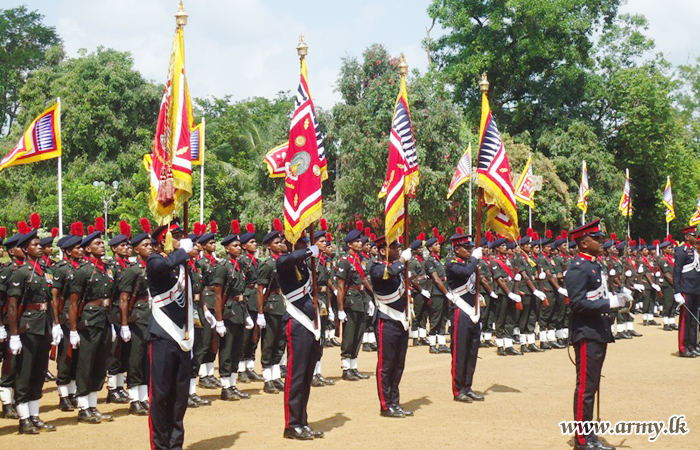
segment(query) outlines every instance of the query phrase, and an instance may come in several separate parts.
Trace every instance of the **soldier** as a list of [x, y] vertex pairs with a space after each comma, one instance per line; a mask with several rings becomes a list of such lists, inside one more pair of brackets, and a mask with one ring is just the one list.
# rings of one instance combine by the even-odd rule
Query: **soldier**
[[540, 240], [540, 253], [537, 261], [538, 271], [538, 279], [540, 283], [540, 290], [546, 294], [548, 306], [543, 305], [540, 311], [540, 321], [539, 319], [541, 348], [546, 349], [559, 349], [567, 347], [559, 342], [556, 335], [556, 312], [560, 309], [560, 305], [568, 295], [567, 290], [561, 287], [555, 273], [554, 265], [550, 255], [552, 247], [551, 231], [547, 229], [546, 238]]
[[[253, 224], [249, 223], [246, 226], [246, 233], [240, 234], [240, 241], [244, 251], [243, 255], [238, 260], [245, 278], [246, 283], [244, 295], [245, 295], [248, 313], [254, 323], [256, 323], [258, 314], [257, 303], [257, 291], [256, 287], [258, 264], [256, 257], [257, 247], [257, 243], [255, 237], [255, 229]], [[260, 334], [260, 328], [255, 324], [253, 329], [245, 329], [243, 335], [242, 360], [239, 364], [238, 373], [238, 382], [247, 383], [253, 381], [263, 381], [263, 378], [254, 371], [255, 361], [255, 356]]]
[[233, 401], [250, 398], [249, 394], [241, 392], [236, 386], [237, 373], [242, 355], [243, 335], [245, 328], [252, 329], [254, 324], [248, 314], [245, 302], [244, 292], [246, 283], [245, 277], [237, 260], [242, 254], [239, 235], [240, 230], [237, 221], [232, 221], [232, 233], [224, 238], [221, 243], [227, 253], [227, 258], [220, 262], [216, 268], [214, 280], [216, 328], [220, 340], [219, 351], [219, 371], [222, 388], [220, 399], [228, 401]]
[[[362, 350], [368, 352], [374, 352], [378, 350], [375, 333], [375, 329], [374, 325], [376, 317], [376, 308], [374, 304], [370, 290], [365, 290], [363, 293], [366, 314], [365, 319], [365, 329], [362, 340]], [[365, 235], [361, 236], [362, 250], [359, 255], [361, 264], [366, 274], [368, 274], [376, 259], [375, 255], [371, 255], [372, 248], [376, 248], [375, 237], [371, 232], [370, 227], [364, 229]], [[360, 231], [363, 225], [362, 221], [358, 221], [357, 226]]]
[[14, 394], [15, 372], [12, 367], [14, 358], [10, 357], [10, 353], [7, 330], [5, 325], [6, 318], [7, 292], [9, 288], [9, 280], [13, 272], [23, 265], [25, 256], [21, 248], [16, 246], [22, 234], [18, 233], [9, 238], [5, 242], [5, 246], [9, 255], [11, 258], [11, 262], [0, 269], [0, 302], [3, 308], [0, 312], [2, 320], [0, 324], [0, 347], [4, 356], [2, 371], [0, 378], [0, 400], [2, 401], [3, 409], [2, 417], [8, 419], [18, 419], [19, 417], [14, 405]]
[[405, 290], [405, 264], [412, 258], [412, 252], [409, 248], [400, 253], [399, 243], [395, 241], [387, 244], [385, 237], [381, 237], [377, 239], [380, 260], [372, 266], [370, 274], [374, 291], [374, 298], [377, 304], [378, 314], [378, 321], [377, 326], [379, 346], [377, 367], [376, 372], [378, 393], [380, 402], [380, 414], [385, 417], [401, 418], [414, 415], [413, 411], [406, 410], [400, 406], [399, 385], [403, 374], [408, 343], [409, 318], [407, 312], [408, 305]]
[[430, 282], [431, 287], [429, 291], [430, 295], [429, 307], [430, 315], [430, 329], [428, 337], [430, 347], [429, 352], [433, 354], [444, 353], [450, 353], [449, 349], [446, 345], [446, 332], [447, 310], [446, 299], [447, 289], [445, 285], [446, 277], [444, 265], [440, 259], [441, 243], [439, 237], [434, 236], [439, 234], [437, 228], [433, 228], [434, 237], [427, 240], [425, 245], [430, 254], [426, 259], [424, 263], [424, 270]]
[[[568, 339], [568, 324], [570, 321], [570, 311], [568, 295], [560, 293], [557, 303], [557, 308], [553, 315], [553, 319], [555, 324], [555, 334], [556, 342], [561, 346], [566, 347]], [[566, 238], [558, 237], [552, 244], [553, 257], [551, 258], [553, 267], [553, 273], [562, 289], [565, 291], [565, 285], [564, 274], [567, 270], [567, 263], [563, 254], [568, 252], [566, 245]]]
[[148, 233], [144, 232], [133, 237], [129, 242], [136, 254], [136, 263], [124, 270], [119, 278], [118, 287], [120, 294], [120, 337], [125, 343], [129, 343], [128, 357], [125, 366], [127, 373], [128, 398], [130, 402], [129, 415], [148, 416], [148, 383], [149, 379], [147, 346], [148, 340], [148, 326], [151, 316], [150, 306], [148, 296], [148, 283], [146, 275], [147, 260], [152, 252], [151, 238]]
[[495, 257], [491, 259], [491, 263], [490, 268], [493, 275], [493, 281], [498, 297], [496, 305], [496, 322], [495, 320], [496, 342], [498, 347], [497, 352], [498, 356], [515, 355], [523, 355], [513, 347], [513, 331], [515, 324], [515, 319], [516, 303], [520, 303], [523, 300], [517, 291], [513, 291], [514, 286], [514, 273], [512, 265], [507, 258], [508, 251], [506, 238], [499, 238], [494, 241], [493, 246], [496, 252]]
[[276, 394], [285, 387], [281, 379], [280, 361], [284, 352], [285, 341], [282, 320], [285, 310], [284, 298], [281, 293], [275, 263], [280, 254], [286, 250], [286, 243], [281, 233], [283, 228], [280, 220], [275, 218], [274, 225], [275, 229], [267, 234], [263, 239], [263, 243], [267, 246], [270, 256], [259, 268], [256, 282], [257, 294], [257, 310], [264, 313], [257, 316], [257, 323], [261, 330], [262, 336], [262, 361], [264, 384], [264, 393]]
[[676, 248], [674, 254], [673, 278], [674, 300], [681, 305], [679, 323], [679, 357], [691, 357], [689, 358], [700, 356], [700, 348], [698, 348], [697, 319], [698, 305], [700, 305], [700, 263], [698, 263], [697, 232], [695, 226], [689, 226], [680, 230], [684, 237], [684, 243]]
[[[620, 297], [609, 292], [607, 286], [606, 273], [596, 259], [603, 252], [602, 248], [604, 236], [599, 227], [600, 219], [571, 231], [571, 235], [576, 241], [580, 254], [572, 261], [565, 278], [570, 296], [572, 312], [571, 333], [571, 341], [575, 349], [577, 378], [574, 396], [574, 420], [580, 423], [592, 421], [595, 395], [599, 387], [602, 368], [606, 354], [607, 344], [615, 341], [611, 332], [610, 309], [622, 307], [625, 303]], [[602, 444], [594, 433], [588, 435], [576, 434], [574, 449], [599, 450], [614, 450], [614, 447]]]
[[39, 260], [40, 265], [44, 268], [50, 268], [56, 263], [52, 258], [53, 250], [53, 246], [54, 240], [58, 233], [58, 228], [54, 227], [51, 235], [40, 239], [40, 244], [42, 248], [42, 254]]
[[483, 290], [479, 300], [483, 307], [480, 315], [481, 331], [481, 342], [480, 347], [487, 348], [497, 346], [492, 339], [494, 329], [496, 302], [498, 296], [493, 287], [493, 279], [490, 267], [491, 256], [489, 255], [491, 243], [489, 239], [492, 234], [489, 230], [485, 236], [481, 236], [480, 247], [484, 253], [483, 258], [478, 262], [479, 268], [480, 285]]
[[623, 263], [624, 269], [623, 278], [625, 288], [632, 293], [633, 298], [629, 309], [618, 311], [618, 315], [621, 315], [625, 325], [626, 334], [632, 337], [641, 337], [642, 335], [634, 330], [634, 318], [631, 312], [635, 305], [643, 288], [638, 282], [637, 268], [638, 264], [635, 257], [636, 249], [636, 241], [632, 240], [628, 245], [628, 252]]
[[661, 284], [663, 300], [662, 319], [664, 331], [673, 331], [679, 329], [675, 324], [674, 311], [675, 313], [675, 303], [673, 297], [673, 270], [675, 262], [673, 257], [674, 251], [674, 246], [668, 237], [664, 242], [659, 245], [660, 250], [662, 254], [658, 259], [658, 265], [662, 275], [661, 280]]
[[327, 223], [323, 217], [320, 222], [322, 229], [314, 232], [314, 245], [318, 246], [319, 252], [318, 261], [316, 265], [317, 275], [317, 295], [319, 310], [322, 337], [321, 342], [321, 348], [319, 358], [315, 365], [313, 378], [311, 382], [311, 386], [316, 387], [321, 387], [327, 385], [335, 385], [334, 381], [326, 379], [322, 374], [321, 369], [321, 360], [326, 339], [323, 335], [327, 329], [330, 321], [329, 316], [332, 312], [330, 298], [333, 287], [330, 283], [330, 261], [326, 261], [326, 254], [328, 246], [327, 233]]
[[42, 431], [56, 431], [56, 426], [45, 424], [39, 417], [39, 401], [42, 396], [42, 390], [48, 366], [48, 356], [51, 343], [57, 345], [62, 338], [62, 331], [59, 325], [51, 323], [50, 302], [50, 291], [51, 275], [49, 271], [43, 269], [39, 263], [42, 253], [42, 248], [35, 229], [19, 237], [16, 245], [22, 249], [25, 256], [25, 263], [12, 273], [8, 281], [7, 300], [7, 314], [10, 334], [9, 343], [16, 377], [15, 382], [15, 397], [19, 419], [19, 434], [37, 434]]
[[410, 244], [410, 248], [413, 252], [413, 256], [408, 265], [410, 277], [411, 294], [413, 301], [414, 317], [412, 323], [412, 330], [413, 346], [425, 345], [429, 345], [427, 338], [427, 322], [430, 297], [430, 293], [428, 290], [428, 277], [424, 271], [423, 262], [423, 254], [425, 233], [420, 233], [414, 241]]
[[201, 273], [203, 286], [201, 304], [204, 317], [209, 326], [204, 325], [201, 331], [202, 339], [195, 344], [195, 356], [200, 364], [199, 373], [199, 387], [207, 389], [221, 389], [221, 382], [214, 377], [214, 362], [216, 355], [218, 340], [214, 338], [214, 331], [216, 319], [213, 313], [214, 309], [215, 293], [214, 281], [215, 273], [219, 263], [215, 255], [216, 243], [215, 239], [217, 226], [213, 220], [211, 230], [198, 238], [197, 242], [203, 249], [203, 257], [198, 260], [196, 264]]
[[535, 268], [536, 264], [530, 255], [532, 238], [528, 236], [521, 238], [518, 242], [519, 246], [516, 250], [516, 256], [513, 261], [514, 269], [516, 273], [515, 278], [520, 277], [519, 284], [522, 295], [522, 309], [520, 313], [517, 325], [521, 333], [521, 353], [534, 352], [543, 352], [535, 343], [535, 326], [537, 318], [538, 302], [545, 300], [546, 295], [535, 286], [536, 274]]
[[655, 271], [649, 258], [649, 251], [642, 239], [642, 244], [637, 272], [640, 282], [643, 287], [641, 293], [643, 306], [642, 307], [643, 325], [659, 325], [653, 319], [653, 309], [657, 292], [661, 291], [660, 286], [656, 284], [653, 278]]

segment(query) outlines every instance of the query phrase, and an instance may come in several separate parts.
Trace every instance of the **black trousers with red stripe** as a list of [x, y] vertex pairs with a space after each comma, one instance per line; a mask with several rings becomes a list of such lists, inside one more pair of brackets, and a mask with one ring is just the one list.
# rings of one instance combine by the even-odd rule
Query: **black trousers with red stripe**
[[478, 353], [480, 341], [480, 322], [475, 324], [465, 312], [458, 308], [454, 308], [452, 315], [452, 334], [451, 338], [452, 362], [452, 387], [453, 395], [456, 396], [460, 393], [465, 393], [471, 390], [473, 378], [478, 357]]
[[149, 424], [152, 449], [182, 449], [184, 440], [184, 428], [183, 421], [187, 406], [191, 369], [191, 352], [184, 352], [174, 340], [152, 337], [149, 343], [150, 376], [149, 389]]
[[399, 386], [404, 369], [406, 356], [408, 345], [408, 331], [404, 329], [402, 324], [397, 321], [379, 318], [377, 324], [378, 350], [378, 361], [376, 373], [378, 393], [380, 402], [380, 406], [382, 410], [386, 410], [390, 406], [398, 406], [400, 403], [400, 395]]
[[287, 339], [287, 375], [285, 381], [284, 405], [285, 409], [285, 428], [289, 428], [308, 425], [307, 408], [315, 365], [321, 356], [321, 343], [315, 339], [313, 334], [294, 318], [289, 317], [284, 326]]
[[[606, 354], [608, 344], [585, 339], [583, 339], [574, 343], [576, 358], [576, 369], [577, 375], [576, 386], [574, 396], [574, 420], [581, 422], [593, 420], [593, 411], [595, 395], [599, 388], [602, 369]], [[577, 434], [575, 438], [580, 445], [584, 445], [588, 442], [593, 442], [597, 440], [596, 436], [592, 434], [585, 436]]]
[[679, 326], [679, 352], [685, 352], [698, 346], [698, 323], [696, 319], [698, 315], [698, 310], [700, 303], [700, 294], [683, 293], [686, 302], [680, 307]]

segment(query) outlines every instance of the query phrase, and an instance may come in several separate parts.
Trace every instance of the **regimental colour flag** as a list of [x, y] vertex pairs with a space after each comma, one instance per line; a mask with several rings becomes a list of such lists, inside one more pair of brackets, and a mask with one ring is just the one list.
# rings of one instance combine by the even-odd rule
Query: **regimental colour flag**
[[667, 224], [676, 218], [674, 205], [673, 198], [670, 176], [667, 177], [667, 183], [663, 195], [663, 204], [666, 208], [665, 216]]
[[690, 217], [689, 225], [692, 225], [691, 226], [700, 224], [700, 196], [697, 201], [696, 208], [691, 218]]
[[[293, 244], [297, 242], [305, 228], [321, 217], [322, 213], [322, 181], [328, 178], [324, 146], [317, 120], [313, 101], [309, 90], [307, 73], [306, 60], [302, 56], [300, 81], [295, 102], [295, 110], [292, 117], [287, 150], [284, 154], [283, 165], [285, 173], [284, 228], [286, 239]], [[270, 168], [270, 163], [266, 156], [266, 162]], [[273, 160], [274, 165], [280, 164]], [[271, 177], [275, 171], [271, 170]]]
[[516, 208], [516, 199], [512, 184], [511, 169], [506, 151], [490, 109], [487, 94], [483, 91], [482, 98], [482, 108], [480, 132], [480, 144], [477, 162], [478, 184], [483, 190], [484, 200], [487, 206], [487, 216], [485, 225], [496, 233], [513, 240], [517, 240], [518, 230], [518, 222]]
[[26, 131], [20, 138], [16, 145], [0, 162], [0, 171], [11, 166], [33, 163], [34, 162], [56, 158], [61, 156], [60, 117], [60, 101], [49, 108], [34, 119]]
[[192, 127], [192, 107], [185, 74], [184, 47], [184, 31], [182, 26], [178, 25], [174, 37], [167, 79], [159, 111], [157, 126], [151, 157], [150, 174], [150, 191], [149, 206], [158, 224], [164, 224], [170, 222], [179, 209], [192, 195], [192, 173], [190, 145], [190, 131]]
[[577, 207], [585, 213], [587, 212], [588, 203], [589, 189], [587, 167], [585, 160], [582, 163], [582, 172], [581, 181], [579, 189], [579, 193], [577, 203]]
[[456, 170], [448, 189], [447, 200], [451, 197], [458, 187], [470, 179], [472, 170], [471, 159], [471, 143], [469, 143], [468, 148], [460, 159], [456, 168]]
[[270, 178], [281, 178], [286, 177], [285, 164], [286, 159], [289, 148], [288, 142], [279, 145], [272, 149], [265, 155], [264, 162], [267, 166]]
[[621, 199], [618, 208], [621, 213], [624, 217], [630, 216], [632, 211], [631, 198], [630, 196], [631, 192], [631, 186], [629, 174], [629, 170], [626, 168], [626, 175], [624, 187]]
[[190, 139], [191, 165], [195, 165], [202, 165], [204, 157], [205, 139], [205, 122], [203, 121], [191, 130]]
[[516, 201], [523, 203], [534, 209], [534, 193], [535, 191], [534, 178], [532, 166], [532, 157], [530, 156], [521, 175], [515, 190]]
[[391, 243], [397, 240], [404, 231], [406, 214], [405, 207], [405, 196], [414, 197], [419, 181], [418, 162], [416, 144], [411, 122], [409, 105], [406, 87], [405, 74], [402, 73], [399, 92], [394, 111], [389, 141], [389, 157], [386, 177], [379, 194], [379, 198], [385, 197], [385, 234], [387, 242]]

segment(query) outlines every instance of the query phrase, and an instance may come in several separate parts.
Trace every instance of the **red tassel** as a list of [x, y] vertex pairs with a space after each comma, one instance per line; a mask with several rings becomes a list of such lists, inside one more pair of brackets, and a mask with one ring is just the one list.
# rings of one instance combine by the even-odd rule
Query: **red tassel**
[[52, 238], [56, 238], [57, 237], [59, 233], [59, 229], [57, 227], [53, 227], [51, 231], [51, 234]]
[[538, 233], [534, 232], [533, 231], [532, 239], [536, 241], [538, 241], [540, 238]]
[[364, 227], [364, 224], [362, 220], [358, 220], [356, 223], [356, 226], [357, 230], [362, 231]]
[[30, 223], [32, 228], [35, 229], [39, 229], [41, 225], [41, 219], [39, 214], [35, 212], [30, 215]]
[[617, 239], [616, 233], [611, 233], [610, 238], [611, 236], [611, 240], [616, 241]]
[[654, 240], [653, 245], [656, 246], [660, 244], [660, 241], [658, 240]]
[[441, 245], [443, 243], [445, 239], [444, 235], [439, 235], [438, 237], [438, 241]]
[[150, 222], [146, 217], [142, 217], [140, 220], [140, 225], [144, 233], [151, 233], [152, 229]]
[[92, 234], [95, 230], [95, 229], [93, 225], [89, 225], [88, 228], [88, 234]]
[[370, 234], [370, 239], [373, 241], [377, 240], [376, 239], [376, 235], [373, 233]]
[[105, 222], [104, 217], [100, 216], [96, 218], [95, 223], [95, 229], [103, 233], [105, 232]]
[[0, 228], [0, 239], [5, 239], [7, 235], [7, 228], [3, 226], [1, 227]]
[[463, 233], [463, 228], [461, 227], [457, 227], [456, 231], [458, 235], [459, 234], [462, 235]]
[[282, 233], [284, 230], [283, 224], [279, 218], [275, 218], [273, 224], [274, 229], [280, 233]]
[[24, 221], [20, 221], [17, 225], [18, 225], [18, 232], [21, 234], [26, 234], [30, 232], [32, 230], [31, 229], [28, 224]]
[[329, 233], [327, 233], [327, 239], [330, 243], [332, 240], [332, 235]]
[[240, 225], [239, 221], [234, 219], [234, 220], [231, 221], [231, 233], [236, 235], [240, 234]]
[[71, 224], [71, 235], [77, 236], [81, 236], [81, 237], [85, 235], [84, 226], [82, 222], [75, 222]]
[[252, 223], [248, 223], [246, 226], [246, 231], [249, 233], [253, 233], [255, 232], [255, 228], [253, 224]]
[[532, 228], [528, 228], [526, 233], [528, 237], [532, 238], [531, 237], [533, 236], [534, 232]]
[[326, 231], [328, 230], [328, 223], [326, 219], [327, 218], [321, 218], [320, 221], [320, 226], [321, 230]]
[[562, 238], [567, 239], [568, 239], [569, 235], [568, 231], [564, 230], [562, 230], [561, 234]]
[[365, 236], [369, 237], [371, 233], [371, 231], [369, 227], [365, 227], [364, 230]]
[[120, 234], [124, 235], [128, 237], [130, 236], [130, 227], [126, 221], [123, 220], [119, 222], [119, 226]]
[[547, 239], [551, 239], [552, 238], [552, 234], [551, 230], [546, 230], [546, 237]]
[[437, 227], [433, 227], [432, 231], [433, 235], [433, 237], [438, 237], [439, 235], [439, 231]]
[[417, 236], [417, 240], [424, 241], [426, 236], [424, 232], [422, 232]]
[[218, 231], [218, 225], [216, 221], [212, 220], [211, 219], [209, 226], [211, 234], [212, 233], [216, 234]]

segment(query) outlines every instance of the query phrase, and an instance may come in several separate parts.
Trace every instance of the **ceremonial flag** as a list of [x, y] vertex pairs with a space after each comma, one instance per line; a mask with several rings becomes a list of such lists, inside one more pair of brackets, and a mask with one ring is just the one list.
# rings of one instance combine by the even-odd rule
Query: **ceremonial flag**
[[621, 199], [618, 208], [622, 215], [626, 217], [631, 215], [631, 199], [630, 195], [631, 191], [631, 187], [629, 175], [629, 171], [630, 170], [626, 169], [626, 177], [623, 191]]
[[34, 119], [26, 131], [20, 138], [16, 145], [0, 162], [0, 171], [11, 166], [33, 163], [34, 162], [56, 158], [61, 156], [60, 123], [60, 103], [59, 101]]
[[582, 210], [585, 214], [587, 211], [587, 205], [589, 193], [589, 189], [587, 169], [587, 165], [584, 159], [582, 163], [582, 173], [578, 199], [577, 202], [577, 207]]
[[469, 143], [468, 148], [460, 159], [457, 166], [456, 170], [448, 189], [447, 200], [451, 197], [458, 187], [470, 179], [472, 170], [471, 161], [471, 143]]
[[328, 178], [326, 164], [325, 151], [317, 120], [314, 106], [309, 89], [305, 58], [302, 55], [300, 81], [295, 102], [295, 110], [292, 117], [287, 150], [282, 161], [286, 176], [285, 187], [284, 216], [285, 236], [292, 244], [296, 243], [305, 228], [321, 217], [322, 213], [322, 181]]
[[191, 163], [193, 165], [202, 165], [204, 149], [205, 135], [205, 127], [204, 122], [202, 122], [192, 129], [190, 135], [190, 141]]
[[487, 206], [487, 216], [485, 224], [498, 234], [516, 241], [518, 234], [518, 222], [516, 210], [516, 199], [511, 180], [511, 170], [507, 154], [499, 132], [491, 112], [486, 92], [482, 92], [482, 108], [480, 132], [480, 144], [477, 162], [478, 184], [484, 191], [484, 200]]
[[691, 226], [700, 224], [700, 196], [697, 201], [696, 208], [696, 209], [691, 218], [690, 217], [689, 225], [692, 225]]
[[402, 72], [399, 93], [396, 103], [390, 132], [389, 147], [389, 156], [387, 174], [378, 198], [386, 197], [385, 204], [385, 236], [388, 243], [395, 242], [404, 231], [405, 223], [405, 196], [414, 197], [419, 180], [417, 150], [411, 122], [409, 105], [406, 87], [405, 74]]
[[264, 161], [267, 166], [270, 178], [281, 178], [286, 176], [285, 165], [286, 157], [289, 150], [288, 142], [285, 142], [269, 151], [265, 156]]
[[190, 145], [190, 131], [192, 127], [192, 107], [185, 74], [184, 47], [184, 34], [183, 25], [178, 24], [173, 42], [166, 84], [160, 107], [151, 159], [149, 207], [158, 223], [163, 224], [170, 222], [177, 211], [192, 195], [192, 173]]
[[530, 156], [522, 173], [515, 190], [516, 201], [523, 203], [534, 209], [534, 178], [532, 166], [532, 157]]
[[667, 177], [667, 183], [663, 195], [663, 203], [666, 208], [665, 216], [667, 224], [676, 218], [673, 200], [673, 198], [670, 177]]

